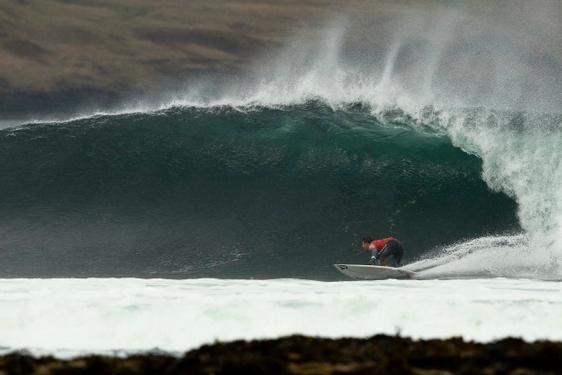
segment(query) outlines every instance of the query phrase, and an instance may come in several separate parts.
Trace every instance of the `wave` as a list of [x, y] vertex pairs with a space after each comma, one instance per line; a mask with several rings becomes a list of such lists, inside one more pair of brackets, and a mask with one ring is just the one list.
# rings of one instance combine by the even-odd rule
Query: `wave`
[[480, 177], [482, 161], [452, 145], [448, 138], [430, 129], [420, 133], [414, 120], [398, 109], [373, 117], [370, 109], [358, 103], [337, 111], [318, 101], [280, 108], [257, 108], [244, 112], [231, 108], [175, 108], [153, 113], [95, 117], [58, 124], [37, 124], [0, 131], [1, 159], [10, 161], [0, 167], [4, 179], [0, 194], [9, 198], [2, 202], [2, 274], [6, 276], [49, 276], [290, 277], [335, 278], [330, 265], [336, 261], [365, 262], [358, 248], [361, 236], [395, 234], [406, 243], [410, 260], [439, 245], [489, 233], [519, 230], [515, 203], [505, 195], [490, 191]]
[[364, 261], [355, 249], [360, 236], [396, 234], [408, 245], [408, 262], [430, 254], [454, 261], [442, 275], [532, 275], [541, 278], [559, 278], [562, 273], [562, 115], [559, 108], [560, 64], [555, 35], [559, 35], [558, 9], [547, 1], [514, 7], [496, 6], [435, 6], [424, 12], [403, 8], [391, 22], [372, 25], [342, 18], [330, 23], [311, 40], [297, 36], [281, 54], [259, 60], [248, 76], [214, 85], [192, 82], [183, 92], [130, 104], [117, 110], [50, 124], [40, 122], [0, 132], [3, 184], [2, 218], [4, 274], [121, 275], [233, 276], [254, 277], [329, 277], [329, 264], [338, 261]]
[[[300, 255], [303, 247], [319, 248], [328, 261], [364, 261], [352, 250], [363, 234], [397, 235], [408, 244], [409, 262], [435, 248], [443, 249], [428, 277], [491, 276], [558, 278], [560, 274], [560, 143], [561, 115], [498, 111], [481, 108], [445, 111], [426, 106], [414, 114], [392, 106], [382, 111], [367, 103], [340, 103], [337, 107], [310, 100], [298, 105], [229, 107], [176, 107], [154, 112], [92, 117], [64, 123], [38, 124], [3, 131], [4, 154], [6, 161], [18, 154], [27, 156], [5, 165], [3, 195], [12, 197], [3, 206], [14, 220], [6, 225], [15, 229], [14, 221], [20, 220], [25, 224], [6, 240], [7, 274], [33, 273], [68, 276], [77, 274], [130, 275], [269, 277], [328, 277], [329, 268], [314, 255]], [[77, 235], [57, 233], [56, 250], [47, 248], [47, 262], [22, 262], [22, 247], [33, 259], [38, 245], [56, 227], [79, 218], [84, 225], [76, 225], [81, 237], [77, 246]], [[82, 266], [72, 259], [74, 249], [94, 249], [102, 258]], [[475, 243], [461, 239], [479, 238], [479, 261], [465, 256]], [[500, 247], [492, 234], [522, 231], [524, 235], [515, 234]], [[139, 246], [135, 233], [148, 226], [152, 237]], [[108, 249], [116, 247], [119, 255], [110, 263], [104, 262]], [[456, 259], [445, 267], [439, 264], [453, 253]], [[52, 266], [62, 254], [68, 266]], [[35, 241], [29, 238], [28, 226], [35, 227]], [[135, 253], [135, 263], [124, 266]], [[105, 241], [96, 238], [105, 231]], [[168, 230], [172, 243], [163, 235]]]

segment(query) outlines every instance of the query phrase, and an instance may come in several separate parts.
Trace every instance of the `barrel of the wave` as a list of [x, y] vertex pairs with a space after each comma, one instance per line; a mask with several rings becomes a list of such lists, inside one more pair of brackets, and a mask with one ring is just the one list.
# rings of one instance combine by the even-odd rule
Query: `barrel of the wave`
[[[403, 256], [406, 262], [441, 244], [497, 230], [511, 229], [514, 219], [514, 202], [501, 194], [491, 193], [480, 177], [481, 161], [450, 144], [449, 140], [436, 134], [423, 134], [413, 122], [397, 127], [381, 122], [362, 106], [336, 110], [318, 101], [278, 108], [255, 108], [247, 112], [226, 108], [176, 108], [159, 112], [95, 117], [54, 124], [37, 124], [0, 131], [0, 160], [10, 160], [0, 164], [0, 196], [9, 197], [0, 203], [0, 249], [0, 272], [9, 277], [42, 276], [73, 277], [92, 273], [103, 276], [272, 278], [285, 277], [336, 279], [331, 263], [357, 264], [363, 262], [360, 252], [345, 253], [353, 233], [394, 233], [406, 244], [416, 244]], [[316, 251], [303, 251], [303, 243], [315, 247]], [[404, 115], [395, 110], [386, 117]], [[317, 262], [320, 250], [326, 262]]]

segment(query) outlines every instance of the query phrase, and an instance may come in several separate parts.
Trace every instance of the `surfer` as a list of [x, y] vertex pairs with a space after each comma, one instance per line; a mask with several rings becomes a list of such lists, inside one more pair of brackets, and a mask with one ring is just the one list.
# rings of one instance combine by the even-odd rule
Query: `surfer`
[[403, 253], [403, 246], [396, 238], [392, 237], [376, 240], [366, 236], [362, 241], [362, 249], [367, 252], [371, 252], [372, 255], [369, 263], [374, 265], [378, 264], [384, 266], [388, 266], [399, 267]]

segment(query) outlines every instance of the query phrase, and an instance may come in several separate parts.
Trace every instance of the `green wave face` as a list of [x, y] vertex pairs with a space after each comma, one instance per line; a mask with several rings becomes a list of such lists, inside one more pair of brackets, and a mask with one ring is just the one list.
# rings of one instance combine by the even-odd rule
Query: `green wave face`
[[337, 111], [317, 102], [275, 109], [257, 108], [244, 112], [230, 108], [214, 109], [177, 108], [155, 113], [99, 117], [48, 125], [34, 125], [0, 131], [0, 173], [3, 177], [0, 187], [0, 275], [8, 276], [258, 277], [301, 277], [325, 279], [336, 277], [330, 264], [337, 262], [364, 263], [368, 257], [359, 250], [361, 236], [396, 236], [406, 244], [405, 262], [415, 259], [436, 246], [491, 233], [518, 230], [515, 202], [501, 193], [491, 192], [481, 178], [482, 161], [452, 146], [448, 137], [415, 131], [411, 119], [388, 111], [384, 124], [359, 105]]

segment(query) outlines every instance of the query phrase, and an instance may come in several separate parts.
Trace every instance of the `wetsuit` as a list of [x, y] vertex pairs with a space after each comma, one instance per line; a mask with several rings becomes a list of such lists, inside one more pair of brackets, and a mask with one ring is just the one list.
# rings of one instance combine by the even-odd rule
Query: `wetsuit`
[[372, 254], [379, 263], [381, 265], [398, 267], [400, 264], [403, 253], [403, 248], [401, 243], [393, 237], [388, 237], [388, 238], [377, 240], [372, 241], [369, 246], [369, 248], [372, 252]]

